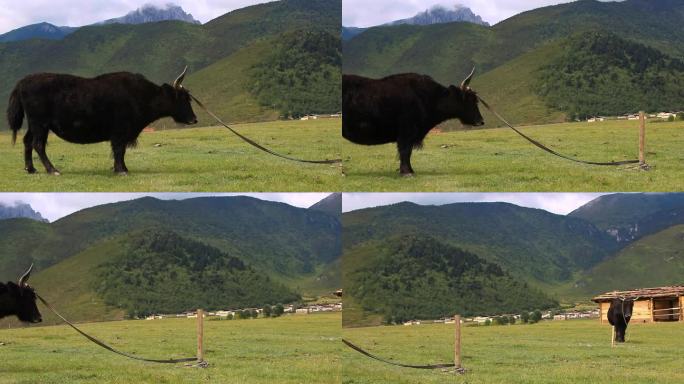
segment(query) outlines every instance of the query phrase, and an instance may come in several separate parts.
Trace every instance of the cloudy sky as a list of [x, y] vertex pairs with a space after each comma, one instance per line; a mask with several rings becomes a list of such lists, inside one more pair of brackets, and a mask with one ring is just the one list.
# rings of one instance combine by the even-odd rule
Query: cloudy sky
[[122, 16], [146, 4], [151, 4], [162, 6], [168, 3], [173, 3], [181, 6], [187, 13], [191, 13], [194, 18], [204, 23], [233, 10], [255, 4], [268, 2], [265, 0], [86, 0], [30, 0], [26, 1], [8, 0], [0, 0], [0, 34], [19, 27], [40, 22], [47, 22], [60, 26], [79, 26], [88, 25], [99, 21]]
[[189, 198], [204, 196], [249, 196], [264, 200], [282, 202], [296, 207], [307, 208], [326, 197], [328, 193], [276, 193], [232, 194], [184, 193], [0, 193], [0, 204], [12, 206], [18, 201], [30, 204], [34, 210], [40, 212], [42, 216], [51, 222], [77, 211], [90, 207], [103, 204], [134, 199], [146, 196], [151, 196], [166, 200], [181, 200]]
[[463, 202], [506, 202], [526, 207], [543, 209], [553, 213], [565, 215], [592, 200], [604, 194], [598, 193], [352, 193], [343, 195], [343, 211], [347, 212], [364, 208], [388, 205], [408, 201], [423, 205], [440, 205]]
[[348, 26], [364, 27], [373, 26], [400, 19], [411, 17], [435, 5], [440, 5], [450, 8], [458, 4], [468, 7], [476, 14], [482, 17], [484, 21], [488, 22], [493, 25], [510, 17], [525, 11], [556, 4], [571, 2], [573, 0], [371, 0], [343, 0], [343, 25]]

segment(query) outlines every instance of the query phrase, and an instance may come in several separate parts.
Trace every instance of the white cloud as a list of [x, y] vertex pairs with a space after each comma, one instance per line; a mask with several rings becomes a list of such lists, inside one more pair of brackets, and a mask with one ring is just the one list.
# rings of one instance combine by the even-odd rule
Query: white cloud
[[557, 214], [565, 215], [594, 199], [605, 194], [597, 193], [345, 193], [343, 197], [343, 212], [347, 212], [360, 209], [388, 205], [403, 202], [412, 202], [422, 205], [441, 205], [465, 202], [505, 202], [525, 207], [542, 209]]
[[99, 21], [122, 16], [146, 4], [165, 5], [170, 2], [179, 5], [187, 12], [192, 14], [194, 18], [204, 23], [231, 11], [251, 5], [268, 2], [267, 0], [91, 0], [87, 1], [77, 0], [32, 0], [28, 1], [0, 0], [0, 34], [33, 23], [46, 22], [60, 26], [79, 26], [88, 25]]
[[180, 200], [204, 196], [250, 196], [262, 200], [281, 202], [301, 208], [307, 208], [326, 197], [328, 193], [226, 193], [222, 194], [202, 193], [0, 193], [0, 204], [12, 205], [16, 202], [24, 202], [29, 204], [45, 218], [52, 222], [73, 213], [89, 207], [110, 203], [135, 199], [147, 196], [165, 200]]

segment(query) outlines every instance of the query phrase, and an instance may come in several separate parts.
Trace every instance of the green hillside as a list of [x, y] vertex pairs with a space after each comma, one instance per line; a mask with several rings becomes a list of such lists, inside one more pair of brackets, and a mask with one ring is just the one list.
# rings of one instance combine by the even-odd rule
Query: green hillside
[[[328, 295], [341, 286], [339, 268], [341, 241], [339, 217], [328, 213], [245, 197], [215, 197], [180, 200], [160, 200], [150, 197], [98, 206], [80, 211], [49, 224], [25, 219], [2, 220], [3, 246], [0, 250], [0, 281], [15, 280], [34, 261], [36, 268], [30, 284], [70, 319], [78, 321], [99, 321], [164, 312], [179, 312], [199, 307], [208, 309], [250, 307], [289, 302]], [[58, 319], [46, 313], [46, 323], [54, 323]]]
[[609, 259], [593, 268], [566, 289], [566, 295], [574, 297], [591, 297], [609, 291], [684, 284], [684, 225], [677, 225], [652, 235], [643, 238], [631, 244]]
[[[652, 1], [632, 0], [621, 2], [600, 2], [592, 0], [582, 0], [569, 3], [540, 8], [517, 15], [489, 28], [465, 23], [454, 23], [425, 26], [386, 26], [371, 28], [343, 43], [344, 55], [343, 72], [376, 77], [403, 72], [417, 72], [430, 75], [443, 84], [457, 84], [475, 65], [479, 75], [473, 80], [473, 88], [514, 123], [523, 124], [548, 123], [590, 114], [614, 114], [644, 110], [657, 111], [683, 108], [684, 100], [680, 84], [684, 76], [684, 71], [680, 64], [684, 56], [684, 39], [680, 31], [684, 4], [675, 0]], [[484, 116], [488, 127], [500, 126], [491, 116]]]
[[262, 106], [272, 106], [279, 110], [284, 118], [296, 118], [313, 113], [317, 114], [334, 112], [340, 109], [341, 81], [340, 65], [342, 60], [339, 38], [328, 32], [320, 31], [297, 30], [282, 36], [270, 54], [259, 64], [252, 68], [250, 80], [250, 90]]
[[[74, 321], [91, 321], [120, 320], [126, 317], [125, 309], [116, 308], [106, 304], [101, 296], [97, 294], [94, 288], [98, 282], [98, 267], [112, 258], [121, 255], [123, 244], [121, 238], [113, 238], [99, 243], [50, 267], [38, 270], [32, 275], [30, 283], [43, 298], [57, 307], [60, 313], [67, 318]], [[56, 324], [61, 322], [57, 316], [46, 310], [41, 310], [44, 324]]]
[[[125, 71], [140, 73], [156, 83], [171, 82], [187, 64], [190, 71], [185, 85], [210, 108], [230, 122], [269, 120], [285, 114], [271, 105], [262, 105], [250, 90], [249, 74], [252, 67], [259, 65], [268, 65], [267, 54], [281, 44], [280, 40], [294, 31], [306, 31], [310, 33], [327, 33], [338, 37], [342, 2], [333, 0], [283, 0], [253, 6], [234, 11], [201, 25], [173, 21], [135, 25], [117, 24], [85, 27], [59, 41], [37, 40], [0, 44], [0, 70], [4, 75], [0, 80], [0, 100], [6, 100], [17, 81], [29, 73], [46, 72], [69, 73], [88, 77], [108, 72]], [[334, 70], [328, 66], [312, 67], [311, 77], [317, 79]], [[330, 81], [322, 85], [318, 79], [318, 86], [332, 93], [339, 89], [339, 82], [330, 76]], [[198, 113], [201, 125], [213, 124], [206, 114]], [[315, 99], [304, 94], [296, 95], [309, 103]], [[327, 112], [339, 112], [339, 104]], [[158, 124], [174, 126], [169, 120]], [[6, 122], [2, 119], [1, 126], [6, 128]]]
[[538, 75], [537, 91], [551, 108], [565, 112], [572, 118], [586, 119], [591, 116], [604, 115], [620, 115], [641, 110], [650, 111], [675, 111], [684, 110], [684, 61], [670, 57], [653, 48], [624, 40], [611, 33], [601, 32], [591, 32], [573, 36], [563, 42], [561, 54], [548, 60]]
[[633, 194], [615, 194], [605, 195], [597, 198], [577, 209], [568, 215], [583, 219], [591, 222], [601, 229], [628, 227], [633, 226], [634, 224], [662, 211], [671, 211], [677, 209], [684, 208], [684, 193], [637, 193]]
[[0, 250], [0, 280], [14, 280], [31, 262], [35, 262], [38, 272], [112, 238], [147, 229], [172, 231], [182, 236], [203, 242], [224, 252], [239, 258], [251, 266], [270, 275], [275, 279], [294, 279], [301, 283], [310, 281], [309, 285], [315, 287], [320, 278], [318, 274], [339, 258], [341, 243], [338, 218], [319, 211], [296, 208], [282, 203], [276, 203], [245, 197], [214, 197], [164, 201], [150, 197], [99, 206], [77, 212], [50, 224], [34, 223], [24, 220], [0, 221], [0, 228], [4, 228], [5, 238], [4, 245]]
[[94, 288], [105, 303], [113, 307], [125, 309], [129, 316], [145, 316], [156, 313], [178, 313], [199, 308], [210, 310], [233, 308], [260, 307], [296, 301], [301, 297], [284, 286], [273, 282], [267, 275], [245, 265], [243, 261], [197, 241], [184, 238], [172, 232], [148, 230], [127, 238], [118, 257], [110, 256], [109, 261], [97, 266], [97, 282]]
[[[511, 313], [556, 307], [557, 303], [547, 297], [543, 293], [512, 277], [495, 264], [486, 261], [473, 254], [445, 244], [429, 236], [405, 236], [359, 246], [345, 252], [343, 265], [346, 292], [356, 304], [356, 308], [363, 311], [363, 316], [381, 315], [384, 323], [399, 323], [414, 319], [437, 319], [457, 313], [467, 316]], [[349, 323], [354, 318], [345, 316], [346, 325], [360, 325]]]
[[469, 203], [438, 206], [420, 206], [409, 202], [394, 205], [350, 212], [343, 215], [344, 245], [346, 250], [368, 241], [376, 241], [400, 234], [415, 235], [429, 235], [501, 266], [506, 272], [531, 283], [545, 285], [569, 280], [576, 271], [588, 269], [608, 257], [619, 246], [611, 237], [586, 221], [553, 214], [542, 210], [525, 208], [503, 203]]
[[[410, 202], [343, 213], [344, 242], [343, 277], [345, 289], [352, 294], [344, 310], [351, 309], [344, 322], [359, 325], [379, 324], [386, 312], [367, 312], [368, 308], [384, 308], [395, 290], [407, 298], [412, 288], [406, 285], [412, 275], [428, 278], [431, 274], [422, 269], [412, 269], [404, 251], [408, 239], [433, 238], [443, 246], [424, 254], [449, 255], [456, 247], [466, 260], [475, 257], [480, 261], [472, 265], [493, 265], [516, 282], [528, 284], [527, 290], [542, 289], [545, 294], [566, 304], [588, 302], [594, 295], [612, 290], [684, 284], [684, 213], [682, 194], [622, 194], [606, 195], [588, 203], [567, 216], [554, 215], [541, 210], [520, 207], [504, 203], [462, 203], [437, 206], [421, 206]], [[482, 290], [461, 285], [461, 296]], [[382, 300], [365, 302], [364, 295], [371, 293]], [[421, 281], [410, 282], [423, 291], [430, 292]], [[399, 275], [393, 279], [385, 279], [384, 273]], [[440, 286], [441, 280], [433, 279], [430, 284]], [[476, 299], [470, 298], [467, 302], [473, 306]], [[421, 308], [420, 304], [412, 303], [411, 308]], [[375, 271], [357, 275], [355, 271]], [[434, 258], [425, 256], [434, 266]], [[401, 296], [396, 296], [397, 303], [401, 303]]]

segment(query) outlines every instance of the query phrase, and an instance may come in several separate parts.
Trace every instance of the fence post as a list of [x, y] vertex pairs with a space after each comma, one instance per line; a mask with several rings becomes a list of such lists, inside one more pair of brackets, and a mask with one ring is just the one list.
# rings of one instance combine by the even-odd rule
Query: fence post
[[458, 372], [462, 368], [461, 353], [461, 315], [454, 315], [455, 327], [455, 332], [454, 355], [454, 362], [455, 368]]
[[646, 168], [645, 151], [645, 134], [646, 130], [645, 125], [645, 112], [640, 110], [639, 115], [639, 124], [640, 122], [639, 131], [639, 164], [641, 168]]
[[615, 326], [612, 326], [612, 335], [611, 339], [612, 339], [611, 343], [611, 347], [615, 347]]
[[197, 360], [202, 363], [204, 360], [203, 335], [204, 331], [203, 325], [204, 313], [203, 309], [198, 309], [197, 312]]

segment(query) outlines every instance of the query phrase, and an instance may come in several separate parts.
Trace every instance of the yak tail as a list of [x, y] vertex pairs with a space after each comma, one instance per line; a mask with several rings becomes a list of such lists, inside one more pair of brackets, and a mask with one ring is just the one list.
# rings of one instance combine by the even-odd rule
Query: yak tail
[[10, 128], [12, 131], [12, 144], [14, 145], [16, 142], [17, 133], [21, 128], [23, 122], [24, 114], [24, 109], [20, 99], [18, 90], [16, 87], [11, 94], [7, 111], [7, 117]]

